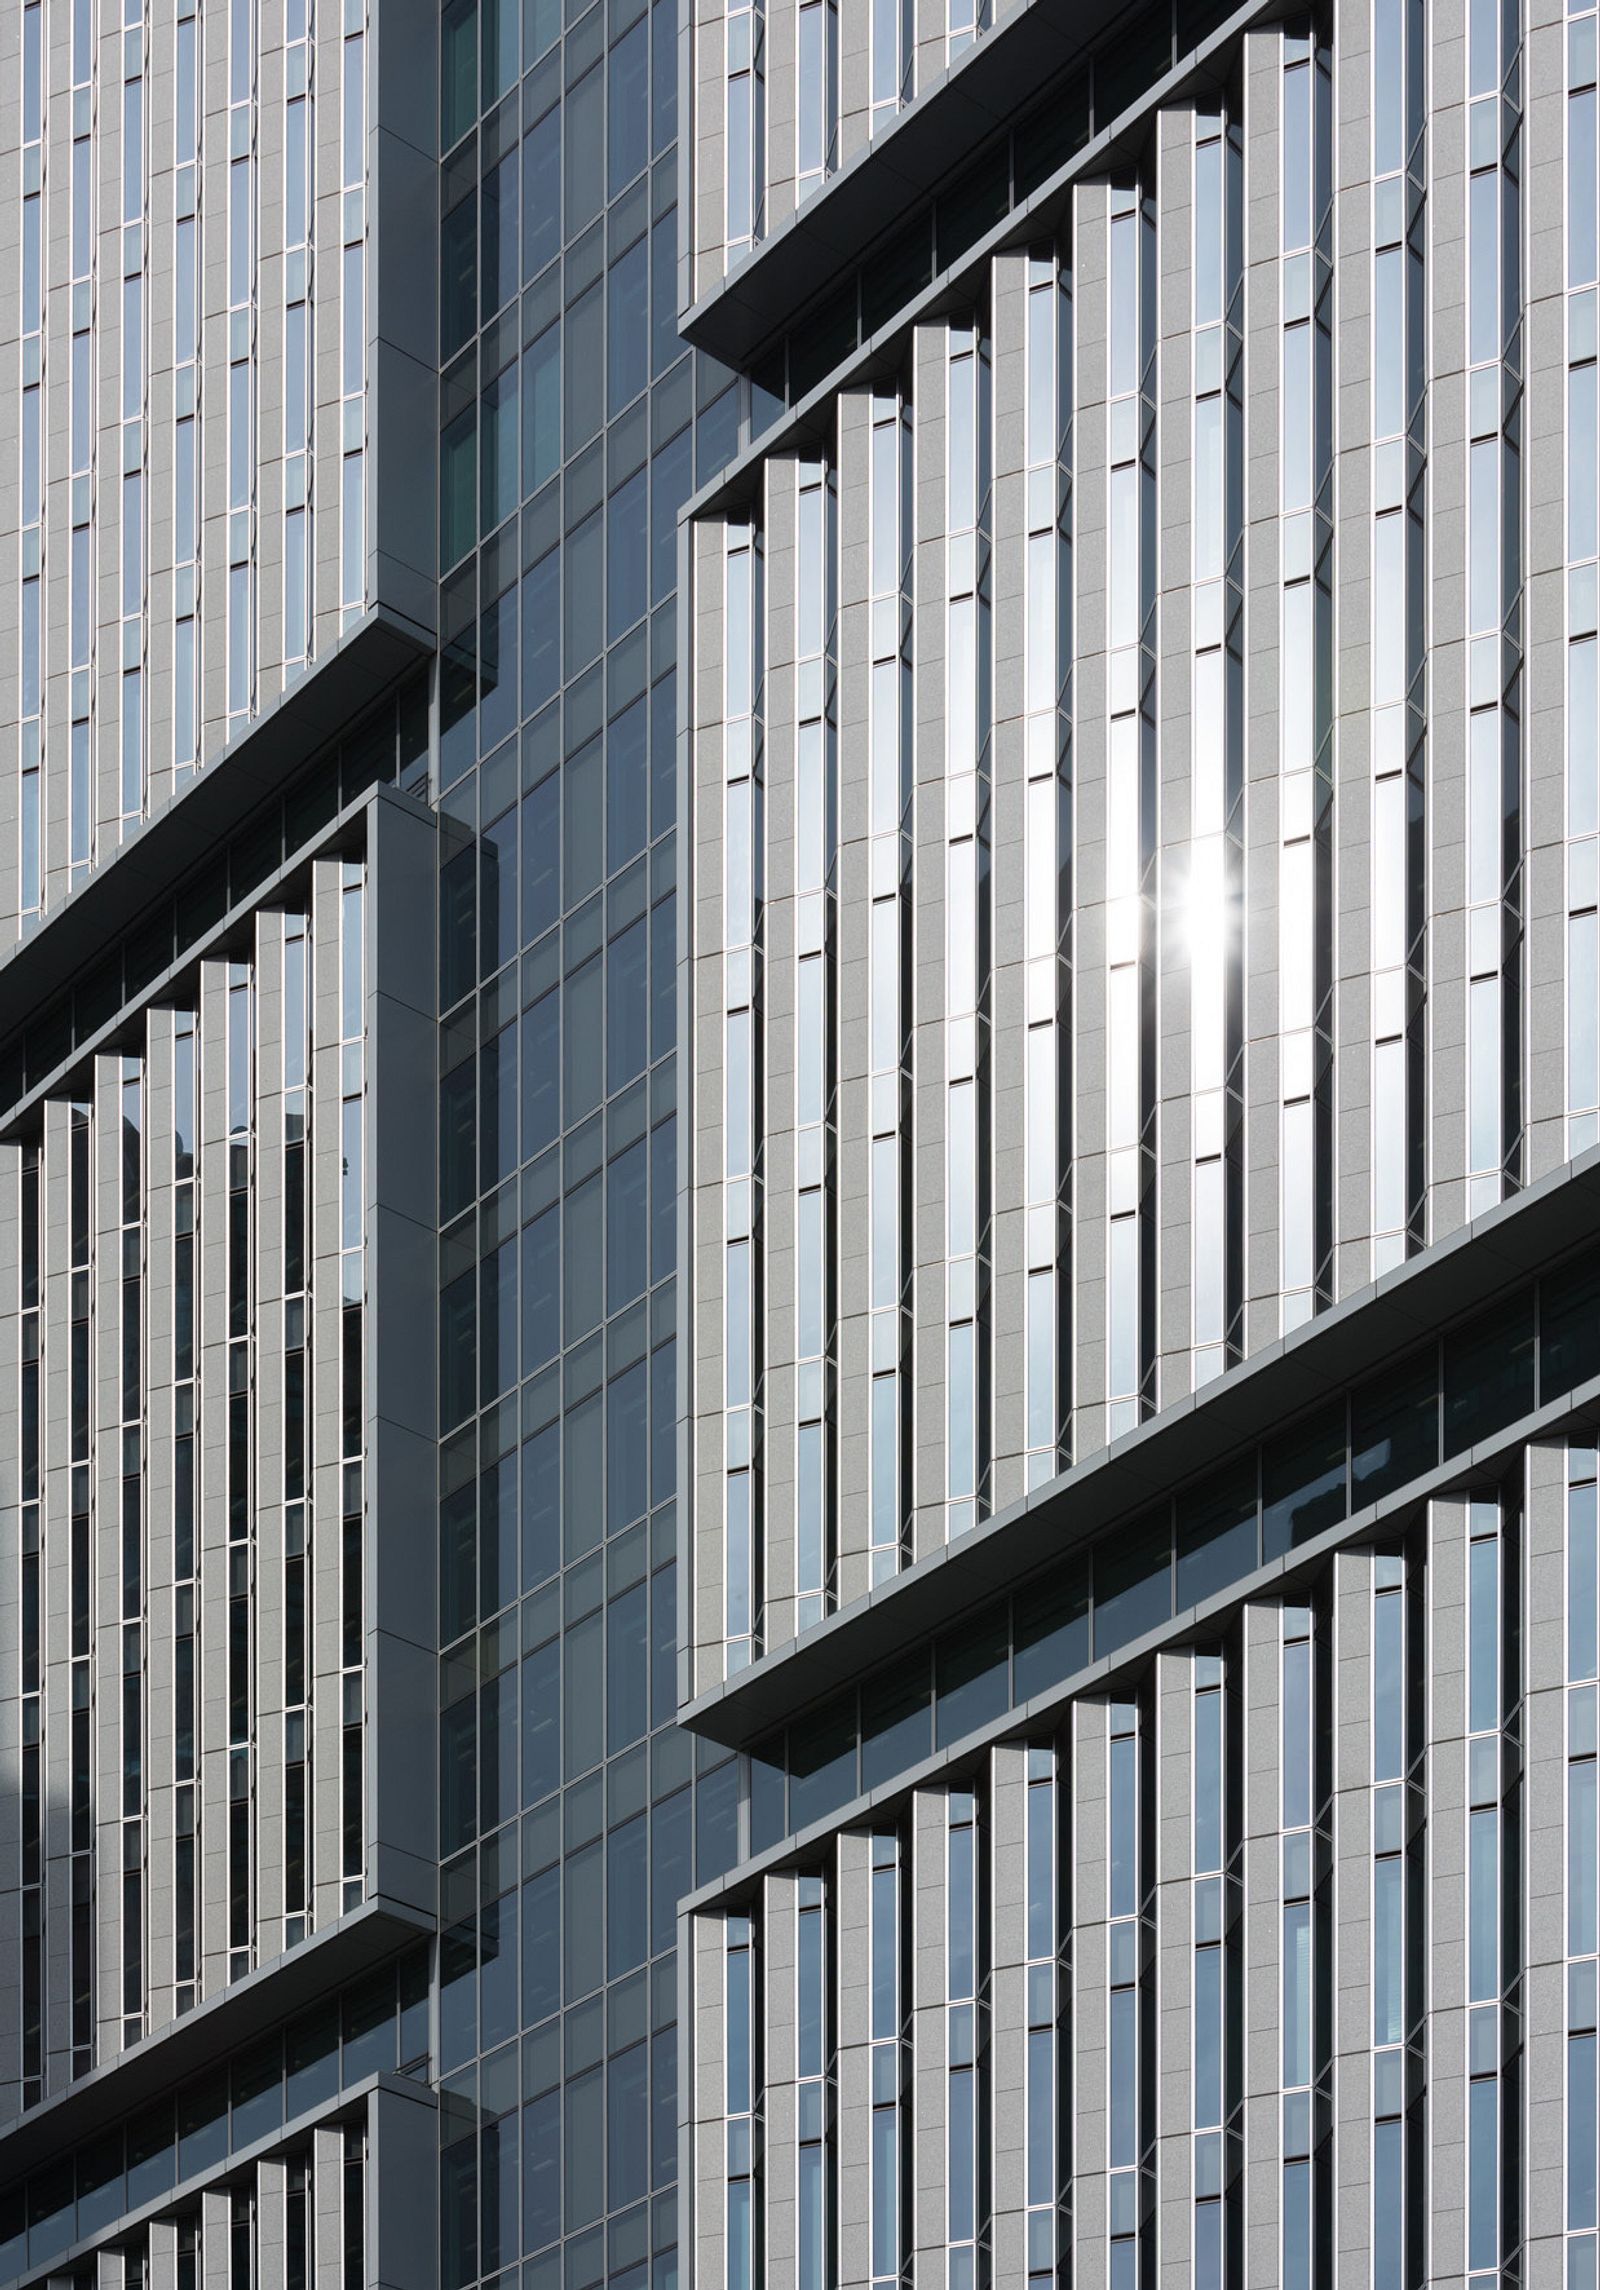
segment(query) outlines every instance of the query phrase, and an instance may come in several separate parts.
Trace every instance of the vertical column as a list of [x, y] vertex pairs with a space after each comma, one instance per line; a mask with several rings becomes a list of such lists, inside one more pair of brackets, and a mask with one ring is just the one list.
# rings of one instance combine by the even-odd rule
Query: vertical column
[[20, 615], [18, 626], [19, 716], [19, 793], [18, 910], [24, 929], [44, 905], [44, 562], [44, 170], [46, 90], [43, 0], [26, 0], [21, 21], [21, 141], [20, 478], [19, 513], [21, 560]]
[[1153, 207], [1136, 184], [1111, 187], [1109, 237], [1107, 794], [1106, 798], [1107, 1314], [1107, 1433], [1113, 1439], [1139, 1423], [1149, 1394], [1153, 1355], [1154, 1239], [1150, 1129], [1154, 1111], [1154, 945], [1155, 787], [1154, 670], [1150, 641], [1154, 586], [1155, 475], [1152, 461], [1155, 267]]
[[832, 1888], [826, 1875], [801, 1875], [796, 1882], [797, 2017], [796, 2022], [797, 2134], [797, 2290], [829, 2290], [834, 2279], [835, 2217], [833, 2133], [835, 2110], [834, 1949], [832, 1943]]
[[1224, 2143], [1236, 2066], [1231, 2049], [1227, 1942], [1230, 1934], [1226, 1879], [1231, 1808], [1227, 1803], [1225, 1670], [1222, 1654], [1207, 1651], [1192, 1658], [1192, 1862], [1191, 1866], [1193, 2062], [1192, 2101], [1193, 2278], [1198, 2290], [1219, 2290], [1228, 2276], [1225, 2207], [1231, 2177]]
[[910, 1357], [913, 1256], [909, 1243], [912, 1186], [910, 1057], [913, 1038], [910, 929], [913, 855], [911, 678], [910, 671], [911, 446], [907, 410], [897, 392], [871, 399], [869, 502], [870, 605], [869, 790], [871, 903], [868, 923], [870, 1187], [869, 1244], [870, 1360], [870, 1575], [874, 1585], [897, 1571], [909, 1549], [911, 1472]]
[[1426, 946], [1424, 593], [1425, 583], [1426, 316], [1424, 298], [1424, 88], [1427, 65], [1426, 27], [1418, 0], [1373, 1], [1372, 561], [1371, 718], [1372, 1104], [1372, 1273], [1379, 1274], [1401, 1261], [1423, 1239]]
[[[196, 2290], [245, 2290], [245, 2286], [233, 2284], [231, 2272], [231, 2238], [232, 2198], [227, 2189], [209, 2190], [202, 2194], [196, 2265], [197, 2281]], [[180, 2286], [183, 2290], [183, 2254], [180, 2246], [179, 2270]]]
[[44, 1864], [43, 1519], [43, 1469], [44, 1315], [42, 1309], [42, 1147], [38, 1140], [23, 1143], [18, 1159], [18, 1302], [19, 1306], [18, 1491], [20, 1502], [20, 1809], [21, 1958], [20, 1963], [21, 2101], [25, 2109], [43, 2097], [45, 1922]]
[[255, 144], [257, 68], [257, 0], [229, 0], [228, 33], [227, 391], [226, 524], [227, 549], [226, 708], [229, 737], [255, 705], [254, 499], [257, 450], [254, 373], [257, 242]]
[[194, 1012], [178, 1012], [173, 1021], [173, 1244], [171, 1309], [173, 1417], [173, 1629], [175, 1833], [173, 1910], [175, 2009], [180, 2015], [196, 2001], [198, 1900], [198, 1796], [197, 1785], [198, 1691], [199, 1348], [197, 1342], [198, 1217], [197, 1146], [199, 1106], [197, 1059], [198, 1027]]
[[765, 145], [764, 56], [765, 0], [732, 0], [723, 17], [726, 46], [726, 260], [730, 268], [764, 236], [765, 178]]
[[1596, 1761], [1600, 1665], [1600, 1560], [1597, 1556], [1595, 1449], [1576, 1444], [1568, 1450], [1567, 1528], [1566, 1763], [1566, 2078], [1565, 2227], [1567, 2231], [1567, 2283], [1584, 2286], [1596, 2280], [1600, 2262], [1600, 2022], [1596, 2005], [1600, 1978], [1600, 1771]]
[[951, 324], [948, 332], [946, 537], [947, 595], [945, 1064], [947, 1089], [946, 1247], [947, 1385], [946, 1477], [947, 1531], [950, 1540], [971, 1528], [988, 1511], [991, 1450], [989, 1097], [991, 728], [989, 699], [989, 400], [987, 347], [976, 324]]
[[1107, 1955], [1108, 2000], [1107, 2045], [1108, 2280], [1111, 2290], [1133, 2290], [1142, 2278], [1152, 2193], [1150, 2164], [1156, 2097], [1149, 2000], [1146, 1995], [1146, 1908], [1152, 1870], [1149, 1720], [1136, 1702], [1110, 1704], [1107, 1749], [1108, 1896]]
[[310, 657], [314, 598], [312, 531], [313, 409], [312, 273], [315, 128], [314, 107], [315, 46], [311, 34], [311, 0], [287, 0], [284, 23], [283, 268], [283, 629], [282, 652], [286, 683]]
[[1421, 1751], [1420, 1697], [1425, 1686], [1418, 1596], [1408, 1583], [1406, 1558], [1398, 1553], [1378, 1553], [1372, 1561], [1371, 1660], [1372, 1911], [1371, 1920], [1372, 2153], [1370, 2246], [1375, 2290], [1396, 2290], [1420, 2280], [1426, 2240], [1422, 2184], [1424, 2128], [1420, 2047], [1423, 1977], [1422, 1827], [1408, 1777]]
[[835, 960], [837, 869], [837, 778], [832, 655], [835, 625], [835, 494], [832, 473], [824, 463], [799, 463], [796, 555], [795, 1030], [796, 1438], [796, 1623], [801, 1630], [818, 1621], [836, 1598], [835, 1456], [833, 1452], [837, 1223], [834, 1183], [836, 1128]]
[[1520, 2243], [1521, 1982], [1520, 1725], [1521, 1567], [1515, 1516], [1494, 1500], [1467, 1503], [1467, 1557], [1467, 2094], [1466, 2264], [1469, 2283], [1493, 2284]]
[[762, 2281], [760, 2205], [758, 2175], [760, 2136], [760, 2046], [761, 2018], [754, 1929], [751, 1917], [734, 1915], [726, 1920], [725, 1934], [726, 2290], [753, 2290]]
[[1025, 1832], [1025, 2142], [1026, 2262], [1028, 2290], [1052, 2290], [1070, 2249], [1070, 2115], [1066, 2087], [1070, 2057], [1068, 1998], [1070, 1990], [1069, 1937], [1063, 1909], [1067, 1825], [1057, 1813], [1062, 1765], [1054, 1747], [1029, 1747], [1026, 1753]]
[[287, 2206], [289, 2165], [281, 2155], [260, 2158], [255, 2171], [257, 2214], [257, 2261], [255, 2290], [289, 2290], [287, 2263]]
[[230, 964], [226, 981], [226, 1164], [227, 1186], [226, 1291], [227, 1751], [228, 1821], [227, 1866], [228, 1978], [238, 1978], [250, 1969], [253, 1925], [254, 1644], [254, 1432], [252, 1403], [254, 1095], [254, 982], [247, 964]]
[[761, 1203], [763, 1178], [760, 1029], [765, 841], [761, 729], [763, 591], [759, 548], [751, 525], [729, 525], [725, 548], [725, 823], [724, 960], [725, 1010], [725, 1408], [726, 1662], [729, 1673], [746, 1665], [760, 1649], [762, 1625], [760, 1450], [762, 1361]]
[[1332, 2249], [1327, 2129], [1327, 2017], [1318, 2002], [1328, 1976], [1325, 1902], [1327, 1854], [1317, 1828], [1326, 1792], [1326, 1728], [1321, 1721], [1326, 1680], [1320, 1680], [1315, 1615], [1309, 1607], [1285, 1606], [1281, 1611], [1280, 1685], [1281, 1781], [1279, 1802], [1281, 1889], [1281, 2200], [1283, 2280], [1287, 2290], [1310, 2290]]
[[200, 419], [202, 272], [200, 195], [201, 47], [197, 0], [179, 0], [174, 39], [173, 119], [174, 156], [173, 295], [173, 506], [172, 539], [174, 627], [172, 716], [174, 789], [180, 788], [199, 761], [200, 691]]
[[1242, 933], [1238, 926], [1242, 883], [1243, 701], [1240, 638], [1242, 622], [1243, 412], [1240, 393], [1242, 290], [1242, 151], [1238, 126], [1218, 110], [1194, 113], [1192, 660], [1191, 836], [1187, 920], [1191, 1007], [1192, 1299], [1193, 1378], [1197, 1386], [1218, 1374], [1239, 1353], [1243, 1281], [1241, 1127]]
[[1468, 42], [1467, 325], [1467, 679], [1468, 687], [1466, 1205], [1470, 1216], [1492, 1205], [1521, 1178], [1521, 507], [1520, 26], [1516, 0], [1471, 11]]
[[[344, 2135], [341, 2127], [318, 2128], [312, 2135], [309, 2199], [311, 2211], [311, 2269], [306, 2290], [344, 2290], [343, 2248], [344, 2242]], [[213, 2290], [208, 2281], [203, 2290]]]
[[1597, 165], [1597, 16], [1591, 7], [1570, 14], [1567, 47], [1565, 324], [1566, 328], [1566, 818], [1567, 987], [1566, 1062], [1567, 1150], [1573, 1155], [1593, 1144], [1600, 1133], [1600, 858], [1600, 791], [1597, 786], [1597, 727], [1600, 723], [1600, 685], [1597, 681], [1597, 558], [1600, 554], [1600, 438], [1597, 434], [1596, 305], [1600, 290], [1600, 169]]
[[145, 0], [121, 0], [121, 152], [120, 515], [120, 807], [122, 835], [144, 814], [147, 787], [145, 682], [146, 492], [147, 170], [146, 27]]
[[1282, 1325], [1287, 1330], [1303, 1323], [1332, 1292], [1331, 1047], [1332, 921], [1330, 837], [1332, 394], [1330, 335], [1331, 98], [1326, 58], [1306, 32], [1284, 34], [1282, 87], [1281, 624], [1279, 974]]
[[909, 2063], [902, 2033], [909, 2002], [904, 1996], [902, 1842], [889, 1832], [871, 1837], [869, 1920], [870, 2234], [870, 2276], [873, 2290], [894, 2290], [900, 2279], [904, 2243], [908, 2227], [912, 2144], [907, 2099]]
[[93, 2063], [94, 1993], [94, 1885], [91, 1777], [94, 1544], [92, 1448], [94, 1331], [93, 1292], [92, 1109], [88, 1103], [71, 1106], [68, 1127], [69, 1180], [70, 1350], [69, 1442], [71, 1515], [69, 1640], [71, 1667], [70, 1839], [71, 1843], [70, 2031], [72, 2075], [85, 2073]]
[[1070, 704], [1071, 673], [1071, 264], [1060, 264], [1053, 246], [1029, 252], [1026, 301], [1025, 823], [1024, 827], [1025, 1037], [1025, 1434], [1028, 1486], [1048, 1480], [1069, 1458], [1072, 1379], [1069, 1164], [1071, 1140], [1069, 991], [1072, 911]]
[[145, 1230], [144, 1073], [140, 1061], [126, 1058], [121, 1064], [119, 1159], [120, 1219], [120, 1460], [121, 1822], [121, 2009], [123, 2044], [137, 2041], [144, 2028], [145, 1702], [144, 1647], [145, 1602], [144, 1471], [144, 1343], [143, 1298]]
[[341, 407], [340, 603], [346, 622], [358, 614], [365, 600], [367, 551], [366, 377], [367, 314], [366, 177], [367, 119], [365, 69], [366, 0], [345, 0], [341, 48], [341, 177], [340, 224], [341, 266], [338, 304], [341, 332], [339, 359]]
[[[179, 2225], [174, 2219], [153, 2219], [149, 2225], [147, 2239], [148, 2290], [179, 2290], [178, 2273]], [[305, 2284], [299, 2284], [295, 2290], [305, 2290]]]
[[70, 411], [71, 526], [69, 548], [69, 859], [71, 883], [75, 886], [93, 858], [95, 813], [93, 786], [93, 648], [96, 613], [93, 523], [98, 420], [95, 399], [94, 350], [95, 257], [97, 248], [94, 133], [96, 48], [92, 0], [72, 0], [71, 33], [72, 117], [71, 232], [72, 325]]
[[947, 2092], [946, 2234], [948, 2290], [973, 2290], [986, 2277], [989, 2240], [988, 2193], [988, 1920], [984, 1844], [977, 1800], [970, 1790], [951, 1790], [946, 1801], [946, 2036]]
[[365, 1041], [367, 908], [364, 867], [359, 861], [343, 863], [339, 883], [340, 1182], [339, 1215], [341, 1598], [341, 1906], [344, 1911], [361, 1905], [365, 1868], [365, 1735], [366, 1649], [364, 1384], [368, 1343], [364, 1201], [366, 1196]]
[[284, 1831], [282, 1885], [285, 1947], [305, 1937], [312, 1894], [312, 1835], [309, 1782], [311, 1598], [311, 1387], [310, 1326], [311, 1196], [309, 1095], [310, 973], [307, 918], [285, 916], [282, 943], [282, 1118], [283, 1122], [282, 1273], [284, 1341], [282, 1420], [283, 1569], [282, 1660]]

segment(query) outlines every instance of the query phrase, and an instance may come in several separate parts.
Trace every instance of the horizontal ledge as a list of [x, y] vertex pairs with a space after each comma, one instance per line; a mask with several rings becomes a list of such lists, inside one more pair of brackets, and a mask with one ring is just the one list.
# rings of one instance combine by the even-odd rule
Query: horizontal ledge
[[1059, 1726], [1069, 1705], [1136, 1674], [1159, 1652], [1205, 1641], [1239, 1606], [1277, 1596], [1342, 1550], [1370, 1543], [1423, 1504], [1456, 1496], [1476, 1478], [1498, 1475], [1510, 1457], [1536, 1441], [1558, 1438], [1592, 1419], [1600, 1394], [1600, 1378], [1591, 1378], [1560, 1399], [1517, 1420], [1483, 1443], [1455, 1456], [1292, 1549], [1263, 1562], [1236, 1580], [1120, 1647], [1063, 1674], [1056, 1683], [932, 1750], [836, 1807], [775, 1839], [719, 1876], [707, 1879], [679, 1901], [680, 1920], [742, 1900], [765, 1874], [806, 1861], [828, 1837], [890, 1821], [912, 1793], [932, 1785], [988, 1748], [1033, 1737]]
[[[1129, 14], [1123, 0], [1028, 0], [985, 34], [916, 96], [890, 127], [872, 138], [698, 301], [678, 312], [682, 337], [737, 369], [747, 367], [848, 269], [890, 240], [899, 225], [1036, 107], [1041, 94], [1086, 58]], [[1259, 0], [1262, 13], [1278, 0]]]
[[1422, 1341], [1469, 1317], [1600, 1235], [1600, 1151], [1598, 1145], [1377, 1280], [1047, 1483], [961, 1538], [933, 1552], [730, 1679], [680, 1706], [680, 1723], [711, 1739], [743, 1750], [829, 1696], [1112, 1528], [1226, 1462], [1242, 1446], [1263, 1440], [1339, 1388], [1366, 1381]]
[[289, 1949], [73, 2082], [57, 2096], [17, 2117], [0, 2135], [0, 2194], [34, 2170], [167, 2094], [365, 1973], [395, 1958], [434, 1931], [433, 1919], [380, 1898], [346, 1914], [323, 1932]]
[[431, 655], [424, 633], [385, 607], [372, 607], [315, 667], [286, 691], [112, 855], [92, 869], [86, 881], [0, 959], [0, 1064], [5, 1061], [13, 1036], [103, 957], [112, 944], [139, 925], [153, 904], [169, 896], [359, 717], [391, 691], [407, 670]]

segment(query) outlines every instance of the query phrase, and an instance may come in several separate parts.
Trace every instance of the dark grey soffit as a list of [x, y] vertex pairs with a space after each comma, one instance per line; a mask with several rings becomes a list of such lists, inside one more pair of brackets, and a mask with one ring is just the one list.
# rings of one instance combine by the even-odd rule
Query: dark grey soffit
[[1114, 1526], [1218, 1466], [1338, 1390], [1381, 1370], [1428, 1336], [1471, 1316], [1600, 1234], [1600, 1147], [1595, 1147], [1237, 1367], [1043, 1486], [961, 1539], [932, 1554], [679, 1711], [689, 1728], [732, 1747], [747, 1748], [787, 1720]]
[[891, 129], [872, 139], [715, 288], [679, 316], [683, 337], [737, 369], [747, 366], [759, 351], [881, 239], [1032, 105], [1049, 83], [1079, 60], [1129, 12], [1127, 0], [1025, 0], [1025, 5], [987, 33], [915, 98]]
[[346, 728], [387, 693], [408, 668], [430, 655], [434, 646], [412, 623], [382, 605], [371, 608], [314, 668], [286, 691], [105, 862], [43, 924], [0, 959], [0, 1042], [64, 989], [214, 851]]
[[433, 1933], [433, 1921], [379, 1900], [353, 1911], [324, 1931], [257, 1969], [76, 2081], [58, 2096], [18, 2118], [0, 2137], [0, 2193], [28, 2173], [222, 2062], [303, 2009], [331, 1995]]

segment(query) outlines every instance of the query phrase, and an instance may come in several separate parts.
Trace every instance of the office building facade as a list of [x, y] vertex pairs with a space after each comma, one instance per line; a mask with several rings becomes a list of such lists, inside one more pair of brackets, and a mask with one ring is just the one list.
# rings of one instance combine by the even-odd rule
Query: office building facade
[[677, 15], [669, 0], [555, 7], [463, 0], [25, 0], [0, 25], [3, 611], [0, 651], [0, 1126], [0, 1711], [0, 2279], [308, 2287], [454, 2282], [676, 2281], [677, 1898], [733, 1859], [737, 1758], [676, 1728], [676, 602], [679, 505], [735, 451], [749, 387], [677, 339]]
[[691, 43], [696, 163], [682, 285], [690, 334], [757, 384], [752, 438], [690, 511], [685, 655], [685, 1582], [680, 1684], [688, 1723], [743, 1758], [738, 1864], [686, 1902], [683, 2235], [697, 2285], [1594, 2282], [1596, 2271], [1594, 1672], [1597, 1311], [1591, 869], [1595, 743], [1595, 25], [1581, 6], [914, 10], [761, 2], [700, 10]]
[[14, 644], [0, 644], [0, 1772], [0, 2281], [200, 2290], [1044, 2282], [1594, 2279], [1596, 2260], [1596, 1109], [1596, 15], [1582, 8], [1083, 9], [424, 0], [22, 0], [5, 25], [0, 528]]

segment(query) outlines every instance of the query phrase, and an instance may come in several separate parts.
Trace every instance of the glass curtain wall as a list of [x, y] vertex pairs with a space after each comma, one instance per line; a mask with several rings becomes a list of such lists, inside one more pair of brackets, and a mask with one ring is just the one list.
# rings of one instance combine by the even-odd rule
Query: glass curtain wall
[[526, 2290], [677, 2283], [675, 1910], [680, 1893], [736, 1858], [736, 1761], [676, 1731], [675, 1397], [677, 516], [682, 502], [736, 450], [746, 400], [725, 370], [687, 353], [676, 337], [676, 0], [448, 1], [441, 9], [441, 655], [435, 797], [441, 815], [440, 1012], [441, 2284], [460, 2290], [523, 2259]]

